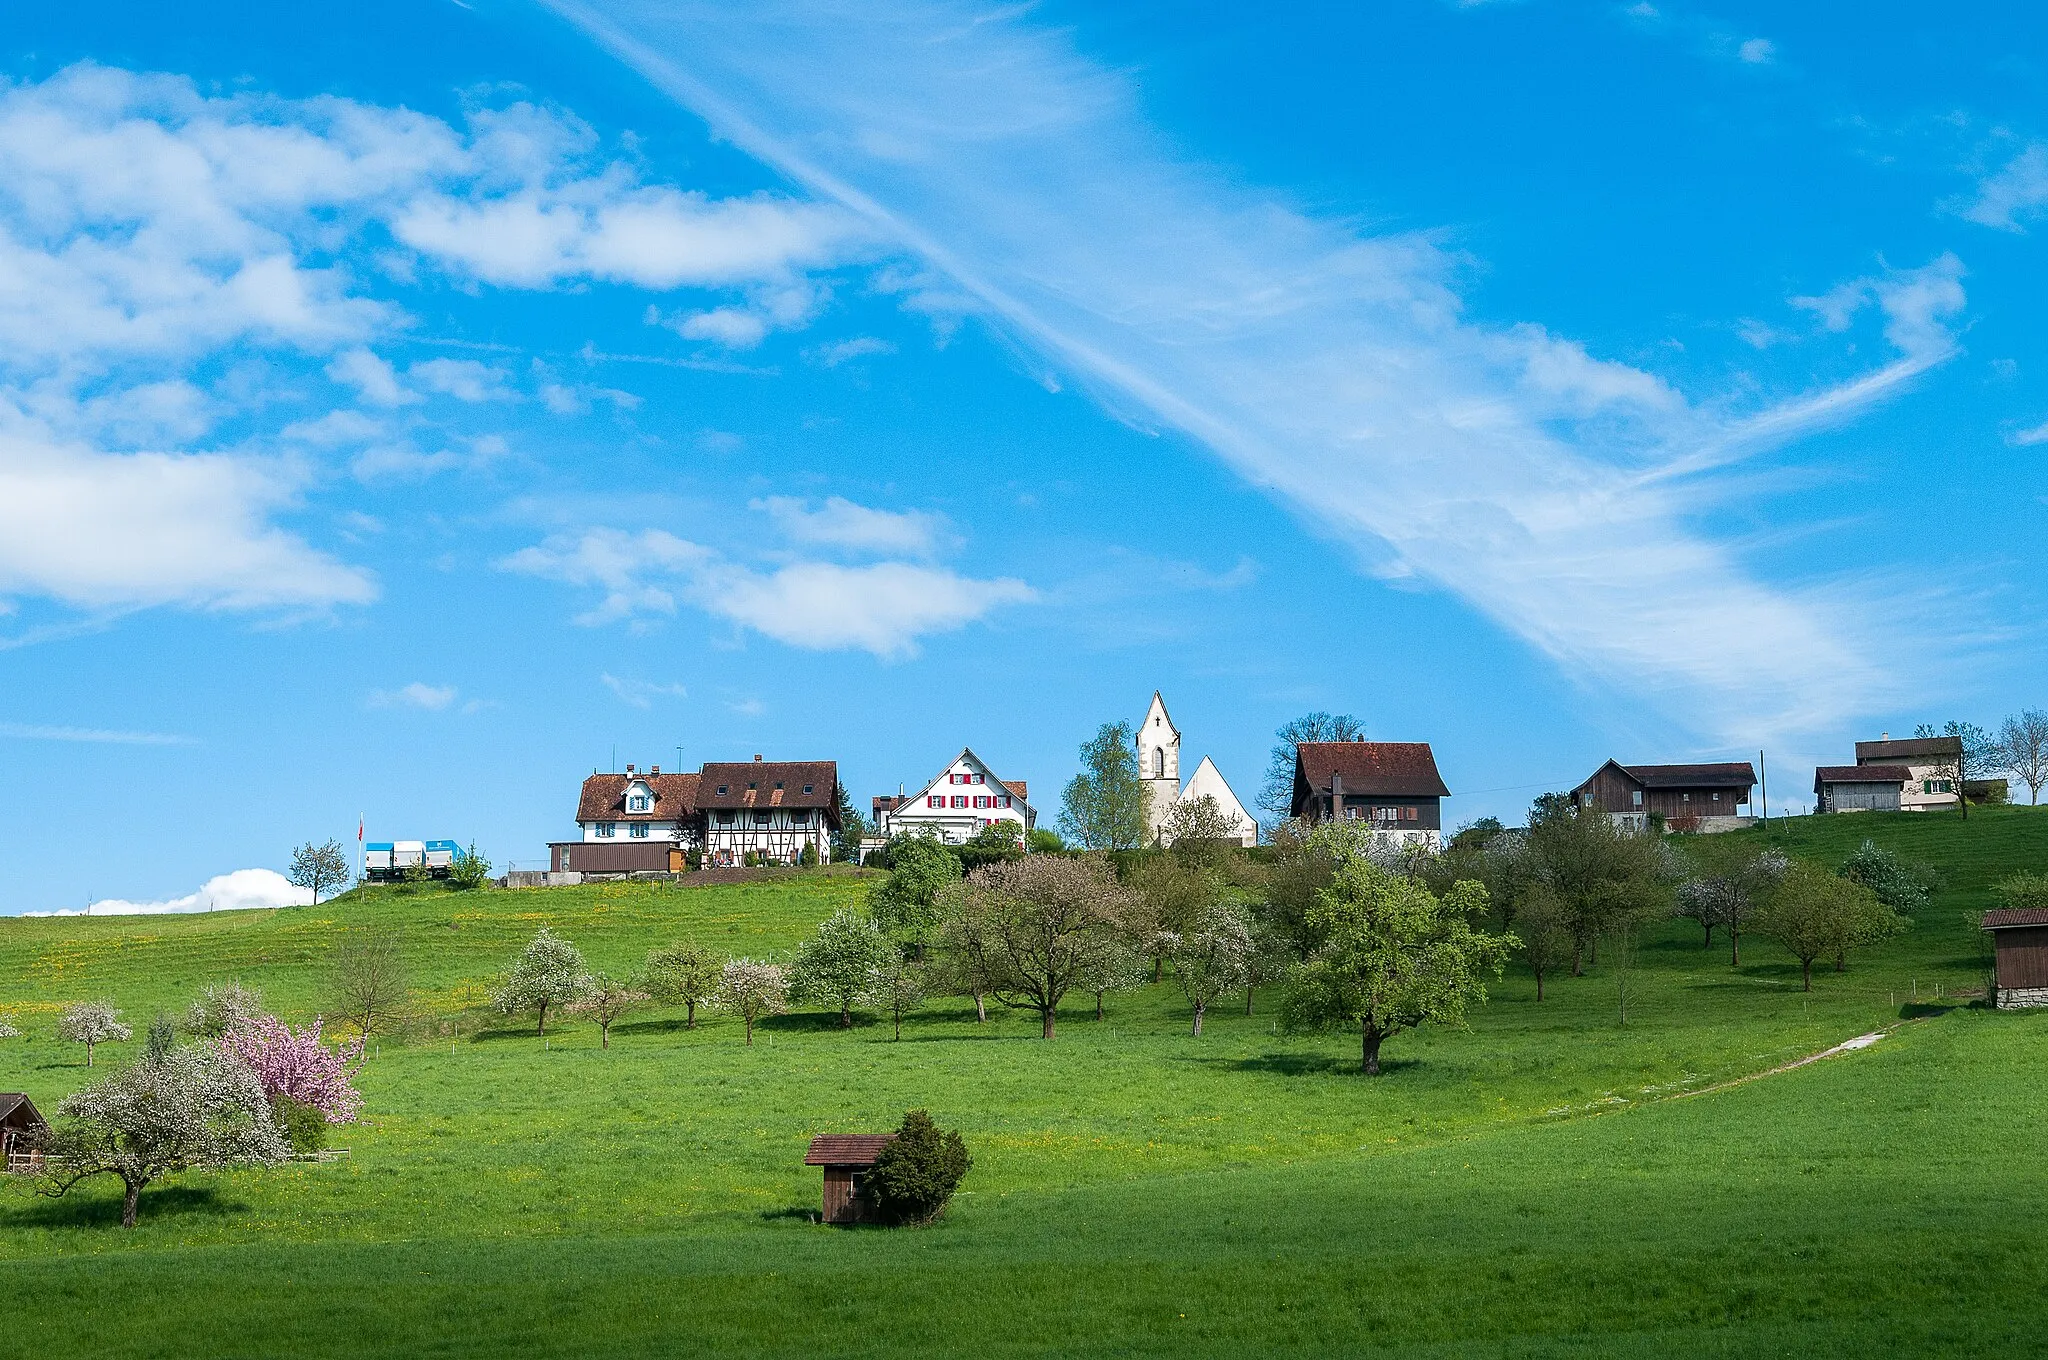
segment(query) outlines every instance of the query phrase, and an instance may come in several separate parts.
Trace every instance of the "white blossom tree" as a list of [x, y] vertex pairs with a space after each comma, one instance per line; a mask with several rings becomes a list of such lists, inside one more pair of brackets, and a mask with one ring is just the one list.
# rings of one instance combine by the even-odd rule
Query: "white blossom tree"
[[570, 1010], [599, 1023], [601, 1033], [601, 1047], [608, 1050], [610, 1029], [620, 1018], [652, 1000], [648, 993], [637, 989], [628, 982], [601, 973], [591, 976], [586, 994], [570, 1004]]
[[1189, 931], [1167, 932], [1162, 941], [1163, 952], [1173, 960], [1175, 973], [1192, 1009], [1192, 1034], [1200, 1037], [1207, 1008], [1221, 995], [1246, 986], [1256, 948], [1251, 924], [1242, 911], [1230, 904], [1217, 902], [1207, 909]]
[[815, 934], [800, 945], [789, 973], [792, 994], [799, 1000], [821, 1001], [838, 1007], [841, 1028], [851, 1028], [851, 1006], [871, 990], [878, 972], [895, 948], [870, 918], [849, 910], [841, 910], [820, 924]]
[[537, 1014], [537, 1036], [544, 1035], [548, 1009], [556, 1007], [564, 1008], [584, 997], [592, 983], [581, 952], [572, 944], [544, 926], [520, 954], [495, 1002], [504, 1014], [531, 1013]]
[[201, 1038], [218, 1038], [264, 1014], [260, 993], [235, 981], [207, 986], [187, 1010], [184, 1027], [188, 1033]]
[[134, 1228], [140, 1192], [158, 1179], [187, 1169], [275, 1165], [288, 1159], [291, 1152], [255, 1071], [216, 1045], [197, 1045], [146, 1056], [143, 1060], [65, 1098], [58, 1107], [59, 1123], [40, 1138], [46, 1169], [37, 1191], [58, 1198], [83, 1181], [103, 1174], [118, 1177], [124, 1185], [122, 1226]]
[[786, 1009], [789, 984], [784, 970], [778, 965], [764, 961], [740, 958], [730, 960], [723, 966], [716, 1000], [719, 1005], [741, 1016], [745, 1022], [746, 1042], [751, 1045], [754, 1026], [758, 1019], [766, 1015], [780, 1013]]
[[320, 846], [309, 842], [295, 848], [286, 876], [294, 885], [311, 890], [316, 906], [323, 895], [343, 886], [350, 880], [350, 870], [346, 857], [338, 841], [331, 839]]
[[56, 1025], [59, 1038], [84, 1044], [86, 1051], [86, 1067], [93, 1067], [93, 1049], [97, 1044], [113, 1041], [125, 1041], [132, 1037], [132, 1029], [120, 1021], [120, 1013], [111, 1002], [76, 1002], [62, 1012]]

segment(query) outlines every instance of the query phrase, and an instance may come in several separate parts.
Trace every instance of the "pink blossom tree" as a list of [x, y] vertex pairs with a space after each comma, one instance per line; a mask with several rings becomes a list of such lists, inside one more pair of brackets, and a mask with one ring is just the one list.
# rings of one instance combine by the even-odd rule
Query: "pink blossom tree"
[[321, 1042], [321, 1021], [295, 1034], [286, 1023], [271, 1015], [262, 1015], [237, 1025], [218, 1040], [222, 1051], [246, 1064], [255, 1074], [264, 1091], [273, 1102], [287, 1100], [319, 1110], [329, 1124], [353, 1123], [361, 1111], [362, 1097], [352, 1084], [353, 1066], [360, 1063], [364, 1051], [361, 1039], [333, 1050]]

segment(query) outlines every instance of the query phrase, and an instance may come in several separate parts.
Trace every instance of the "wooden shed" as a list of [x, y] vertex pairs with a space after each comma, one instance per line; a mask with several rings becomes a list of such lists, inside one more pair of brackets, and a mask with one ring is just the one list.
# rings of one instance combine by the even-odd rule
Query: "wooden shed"
[[1996, 959], [1996, 1005], [2001, 1008], [2048, 1006], [2048, 908], [1997, 909], [1986, 913], [1981, 926], [1993, 936]]
[[25, 1094], [0, 1092], [0, 1172], [25, 1173], [40, 1170], [43, 1155], [29, 1147], [30, 1136], [45, 1127], [44, 1118]]
[[841, 1224], [871, 1221], [876, 1207], [866, 1191], [865, 1180], [881, 1151], [894, 1140], [895, 1134], [879, 1135], [821, 1135], [812, 1140], [804, 1164], [823, 1167], [822, 1215], [824, 1222]]

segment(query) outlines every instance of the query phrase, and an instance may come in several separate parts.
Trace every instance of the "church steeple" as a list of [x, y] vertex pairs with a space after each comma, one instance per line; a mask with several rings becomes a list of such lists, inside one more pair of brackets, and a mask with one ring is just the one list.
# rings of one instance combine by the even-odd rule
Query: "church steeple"
[[1135, 742], [1139, 776], [1148, 790], [1148, 829], [1154, 839], [1160, 835], [1168, 815], [1180, 797], [1179, 766], [1181, 735], [1168, 714], [1161, 694], [1156, 690], [1150, 705], [1135, 734]]

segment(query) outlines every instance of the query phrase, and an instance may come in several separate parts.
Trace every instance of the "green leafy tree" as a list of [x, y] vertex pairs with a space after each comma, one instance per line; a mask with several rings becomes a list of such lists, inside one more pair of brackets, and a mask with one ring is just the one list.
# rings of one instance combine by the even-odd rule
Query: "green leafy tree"
[[1246, 828], [1238, 818], [1226, 814], [1212, 795], [1177, 802], [1168, 812], [1163, 823], [1160, 839], [1182, 861], [1201, 868], [1220, 869], [1240, 844]]
[[1850, 949], [1877, 942], [1906, 928], [1911, 923], [1883, 905], [1869, 888], [1803, 862], [1794, 864], [1766, 902], [1755, 923], [1755, 931], [1775, 940], [1801, 961], [1803, 989], [1811, 992], [1811, 970], [1815, 959], [1844, 956]]
[[1029, 853], [1040, 854], [1057, 854], [1065, 850], [1065, 842], [1057, 832], [1048, 828], [1035, 828], [1026, 835], [1026, 848]]
[[1250, 919], [1234, 905], [1218, 901], [1209, 905], [1187, 930], [1166, 933], [1164, 950], [1174, 961], [1175, 975], [1191, 1008], [1193, 1037], [1200, 1037], [1208, 1007], [1221, 995], [1246, 986], [1256, 945]]
[[544, 1036], [547, 1013], [552, 1008], [565, 1008], [584, 997], [592, 982], [582, 954], [576, 947], [547, 928], [542, 928], [516, 959], [506, 982], [495, 997], [498, 1008], [506, 1014], [532, 1013], [537, 1016], [536, 1036]]
[[254, 1070], [216, 1044], [206, 1043], [149, 1055], [103, 1080], [65, 1097], [58, 1107], [59, 1122], [38, 1139], [46, 1170], [36, 1189], [50, 1198], [60, 1197], [85, 1180], [104, 1175], [117, 1177], [124, 1186], [122, 1227], [135, 1227], [141, 1191], [160, 1179], [187, 1170], [277, 1165], [289, 1159], [291, 1149]]
[[1361, 858], [1344, 863], [1309, 914], [1307, 924], [1320, 942], [1309, 959], [1290, 978], [1284, 1013], [1289, 1028], [1300, 1030], [1358, 1029], [1364, 1074], [1378, 1076], [1380, 1047], [1391, 1036], [1426, 1023], [1462, 1026], [1468, 1005], [1486, 1000], [1485, 977], [1500, 975], [1508, 951], [1518, 943], [1513, 935], [1474, 931], [1468, 918], [1487, 909], [1485, 889], [1477, 883], [1458, 884], [1441, 900], [1420, 883]]
[[1363, 723], [1352, 715], [1315, 711], [1287, 722], [1277, 729], [1258, 803], [1278, 823], [1292, 817], [1293, 781], [1297, 744], [1305, 742], [1361, 741], [1365, 731]]
[[1545, 886], [1537, 885], [1524, 896], [1514, 919], [1514, 932], [1536, 981], [1536, 1001], [1545, 1000], [1545, 978], [1557, 970], [1570, 964], [1576, 945], [1569, 916], [1553, 894]]
[[1132, 948], [1153, 960], [1152, 982], [1163, 981], [1163, 962], [1169, 951], [1167, 939], [1195, 932], [1223, 899], [1223, 882], [1214, 871], [1174, 856], [1163, 855], [1151, 857], [1129, 876], [1128, 884], [1136, 893], [1135, 909], [1125, 914], [1127, 938]]
[[2048, 873], [2022, 871], [2003, 878], [1992, 886], [1992, 892], [2003, 909], [2048, 909]]
[[751, 1045], [754, 1026], [764, 1016], [781, 1013], [786, 1009], [789, 990], [789, 979], [782, 967], [771, 962], [744, 958], [727, 960], [721, 969], [720, 984], [716, 999], [719, 1005], [741, 1016], [745, 1025], [746, 1044]]
[[696, 941], [679, 940], [647, 954], [643, 975], [643, 988], [656, 1000], [669, 1005], [686, 1006], [686, 1029], [695, 1029], [697, 1006], [711, 999], [718, 991], [724, 959]]
[[839, 827], [832, 837], [832, 855], [835, 862], [850, 864], [859, 863], [861, 842], [873, 833], [868, 820], [858, 810], [845, 786], [841, 784], [836, 787], [835, 796]]
[[1843, 863], [1838, 870], [1839, 875], [1870, 889], [1883, 904], [1894, 911], [1910, 915], [1926, 908], [1929, 896], [1929, 874], [1908, 864], [1902, 857], [1867, 838]]
[[624, 980], [598, 973], [591, 976], [584, 993], [568, 1005], [570, 1010], [598, 1023], [601, 1033], [601, 1048], [608, 1050], [610, 1029], [617, 1021], [648, 1002], [651, 996]]
[[1276, 827], [1269, 842], [1274, 858], [1265, 880], [1263, 916], [1269, 928], [1284, 939], [1295, 958], [1305, 957], [1312, 945], [1306, 918], [1332, 880], [1339, 862], [1336, 850], [1327, 840], [1311, 840], [1312, 828], [1306, 823], [1291, 821]]
[[790, 971], [791, 993], [798, 1000], [830, 1003], [838, 1008], [841, 1028], [852, 1027], [851, 1007], [871, 990], [877, 973], [892, 953], [891, 944], [868, 916], [844, 908], [820, 924], [815, 933], [798, 947]]
[[456, 854], [451, 863], [448, 878], [451, 888], [464, 891], [479, 889], [489, 885], [492, 863], [479, 853], [473, 841], [467, 849]]
[[914, 957], [921, 957], [940, 923], [939, 893], [963, 876], [960, 858], [933, 836], [897, 836], [889, 843], [890, 876], [869, 892], [869, 912], [876, 925]]
[[1138, 772], [1132, 729], [1126, 722], [1104, 724], [1081, 749], [1082, 769], [1063, 790], [1059, 829], [1070, 842], [1090, 850], [1120, 850], [1136, 848], [1145, 841], [1148, 830], [1148, 791]]
[[990, 992], [1001, 1004], [1038, 1013], [1043, 1039], [1055, 1038], [1057, 1008], [1067, 993], [1083, 980], [1100, 976], [1109, 955], [1127, 954], [1125, 920], [1135, 901], [1103, 859], [1029, 856], [1021, 860], [985, 867], [966, 878], [961, 893], [948, 896], [955, 914], [948, 924], [950, 946], [973, 957], [989, 979]]
[[1022, 823], [1002, 818], [991, 819], [960, 847], [958, 857], [964, 870], [971, 870], [988, 864], [1020, 858], [1025, 852]]
[[187, 1033], [200, 1038], [215, 1039], [264, 1014], [261, 993], [236, 981], [205, 986], [199, 997], [187, 1009], [183, 1026]]
[[86, 1067], [93, 1067], [93, 1050], [100, 1043], [127, 1040], [132, 1037], [132, 1029], [120, 1020], [120, 1012], [109, 1001], [73, 1003], [61, 1012], [57, 1024], [59, 1038], [83, 1044], [86, 1051]]
[[1602, 810], [1579, 808], [1559, 801], [1540, 804], [1533, 813], [1526, 840], [1531, 878], [1542, 883], [1566, 915], [1574, 942], [1573, 974], [1582, 974], [1589, 955], [1595, 953], [1599, 937], [1609, 932], [1613, 922], [1643, 909], [1645, 903], [1666, 894], [1666, 859], [1656, 834], [1627, 830]]
[[940, 1130], [924, 1109], [909, 1111], [890, 1143], [879, 1154], [866, 1182], [882, 1215], [897, 1223], [917, 1225], [933, 1222], [942, 1213], [973, 1164], [959, 1132]]
[[324, 893], [330, 893], [346, 884], [350, 877], [348, 862], [338, 841], [331, 839], [320, 846], [309, 842], [295, 848], [287, 873], [288, 878], [294, 885], [311, 890], [316, 906]]

